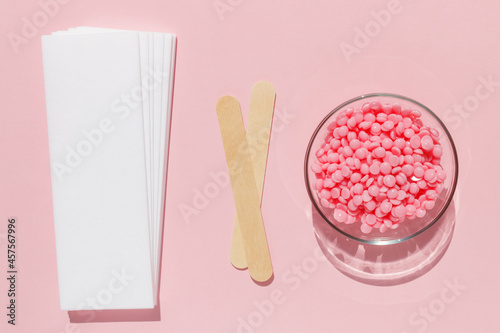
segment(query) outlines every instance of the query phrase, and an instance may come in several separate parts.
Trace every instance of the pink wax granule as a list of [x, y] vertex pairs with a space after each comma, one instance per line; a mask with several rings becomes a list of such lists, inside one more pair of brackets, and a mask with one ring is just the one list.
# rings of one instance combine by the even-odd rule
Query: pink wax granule
[[446, 173], [440, 165], [443, 150], [439, 142], [439, 131], [423, 124], [420, 111], [401, 106], [397, 103], [382, 105], [379, 101], [363, 104], [361, 109], [350, 108], [340, 111], [335, 119], [328, 124], [327, 131], [320, 149], [315, 152], [316, 160], [310, 167], [317, 177], [314, 186], [321, 205], [333, 211], [333, 218], [340, 223], [351, 223], [361, 221], [360, 230], [365, 233], [370, 233], [374, 227], [383, 232], [389, 228], [396, 229], [403, 220], [421, 218], [435, 206], [435, 200], [443, 189], [443, 182], [446, 178]]

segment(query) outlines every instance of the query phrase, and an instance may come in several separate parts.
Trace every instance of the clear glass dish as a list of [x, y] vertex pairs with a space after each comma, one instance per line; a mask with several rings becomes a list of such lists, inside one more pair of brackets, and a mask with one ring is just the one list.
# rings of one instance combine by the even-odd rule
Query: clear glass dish
[[[356, 241], [373, 245], [388, 245], [400, 243], [411, 239], [425, 232], [441, 218], [452, 201], [458, 178], [458, 159], [456, 149], [450, 134], [441, 120], [428, 108], [422, 104], [407, 97], [388, 93], [374, 93], [357, 97], [347, 101], [338, 106], [323, 119], [313, 133], [306, 151], [304, 168], [305, 174], [305, 181], [308, 194], [313, 205], [313, 210], [316, 210], [324, 221], [341, 234]], [[365, 234], [360, 229], [360, 221], [350, 224], [337, 222], [333, 217], [333, 210], [322, 206], [317, 192], [314, 188], [316, 178], [315, 174], [311, 169], [311, 164], [315, 162], [316, 157], [315, 152], [320, 149], [327, 131], [327, 127], [331, 120], [335, 119], [340, 111], [349, 108], [360, 109], [364, 103], [377, 101], [383, 104], [388, 103], [398, 103], [403, 107], [409, 107], [413, 110], [420, 110], [422, 120], [425, 125], [438, 130], [440, 143], [443, 149], [443, 154], [441, 158], [441, 166], [447, 174], [442, 191], [437, 198], [434, 208], [428, 211], [424, 217], [411, 220], [405, 219], [397, 229], [388, 229], [384, 233], [374, 228], [371, 233]]]

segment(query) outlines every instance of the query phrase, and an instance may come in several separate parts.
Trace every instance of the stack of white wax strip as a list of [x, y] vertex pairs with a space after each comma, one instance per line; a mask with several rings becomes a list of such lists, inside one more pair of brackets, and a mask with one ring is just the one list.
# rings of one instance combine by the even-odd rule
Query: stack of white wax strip
[[163, 223], [176, 42], [176, 35], [84, 27], [79, 27], [42, 37], [42, 43], [50, 158], [59, 286], [61, 310], [139, 309], [153, 308], [157, 303]]

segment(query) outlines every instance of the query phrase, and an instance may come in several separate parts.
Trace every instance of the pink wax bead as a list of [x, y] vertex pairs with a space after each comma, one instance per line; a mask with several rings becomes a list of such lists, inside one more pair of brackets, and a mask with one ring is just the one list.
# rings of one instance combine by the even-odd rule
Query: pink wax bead
[[355, 157], [361, 160], [366, 158], [366, 157], [368, 153], [367, 149], [363, 147], [364, 148], [360, 148], [355, 151]]
[[400, 156], [402, 152], [401, 151], [398, 147], [392, 147], [391, 150], [390, 150], [393, 155]]
[[329, 165], [327, 169], [327, 173], [330, 174], [334, 173], [338, 168], [338, 164], [334, 163], [333, 163]]
[[384, 113], [378, 113], [376, 117], [376, 121], [380, 123], [381, 124], [383, 124], [386, 120], [387, 122], [388, 116], [388, 115]]
[[387, 191], [387, 196], [389, 199], [393, 199], [397, 198], [398, 194], [398, 190], [394, 188], [392, 188]]
[[403, 218], [406, 214], [406, 207], [402, 205], [399, 205], [394, 208], [393, 207], [392, 214], [395, 216], [399, 218]]
[[402, 150], [403, 149], [406, 147], [406, 143], [405, 139], [401, 138], [397, 138], [399, 139], [394, 140], [394, 145], [400, 149]]
[[393, 121], [388, 120], [384, 122], [381, 127], [382, 130], [387, 132], [388, 131], [392, 130], [393, 129], [395, 125]]
[[347, 221], [347, 214], [344, 210], [336, 209], [335, 209], [334, 213], [334, 217], [337, 221], [342, 223]]
[[386, 150], [382, 147], [378, 147], [373, 150], [372, 155], [377, 158], [384, 158], [386, 153]]
[[359, 159], [358, 158], [354, 158], [354, 165], [357, 171], [358, 170], [359, 170], [361, 166], [361, 163]]
[[400, 173], [402, 169], [402, 167], [398, 166], [394, 167], [391, 171], [391, 174], [396, 175]]
[[355, 195], [352, 200], [353, 202], [356, 206], [360, 206], [363, 202], [362, 196], [360, 195]]
[[334, 150], [337, 150], [341, 145], [341, 141], [337, 139], [332, 139], [330, 142], [330, 148]]
[[361, 143], [358, 139], [354, 139], [350, 141], [349, 145], [351, 149], [355, 151], [356, 150], [361, 147]]
[[397, 127], [396, 128], [396, 133], [398, 136], [402, 136], [404, 133], [405, 128], [403, 123], [398, 123]]
[[380, 168], [378, 164], [373, 163], [370, 167], [370, 172], [372, 175], [376, 175], [379, 174], [380, 170]]
[[403, 124], [405, 128], [409, 128], [413, 124], [412, 119], [408, 117], [403, 115], [404, 116], [403, 120]]
[[399, 157], [394, 155], [391, 155], [388, 159], [389, 164], [394, 167], [397, 167], [395, 166], [399, 165], [400, 161]]
[[410, 139], [410, 145], [412, 149], [418, 149], [420, 147], [421, 141], [420, 137], [417, 135], [413, 135]]
[[433, 149], [434, 145], [432, 138], [428, 135], [424, 135], [426, 136], [422, 137], [421, 142], [422, 149], [426, 151], [429, 151]]
[[372, 113], [368, 113], [364, 115], [364, 120], [368, 122], [372, 123], [376, 121], [376, 116]]
[[311, 165], [311, 168], [313, 172], [317, 173], [321, 173], [322, 171], [322, 169], [320, 165], [315, 163]]
[[354, 173], [352, 174], [350, 179], [353, 184], [358, 183], [361, 179], [361, 174], [359, 173]]
[[366, 219], [366, 223], [371, 226], [373, 226], [377, 221], [377, 217], [373, 214], [367, 214]]
[[396, 180], [394, 176], [392, 175], [386, 175], [383, 180], [385, 186], [386, 185], [388, 187], [392, 187], [396, 184]]
[[354, 129], [356, 125], [356, 121], [354, 117], [352, 117], [348, 119], [346, 124], [349, 129]]
[[374, 200], [371, 200], [365, 203], [365, 209], [368, 211], [372, 211], [376, 208], [377, 204]]
[[380, 124], [376, 123], [373, 123], [371, 126], [371, 133], [375, 135], [380, 134], [381, 130], [381, 128]]
[[374, 211], [375, 216], [379, 218], [383, 218], [386, 214], [387, 213], [383, 213], [380, 208], [381, 207], [376, 207], [376, 209]]
[[418, 166], [414, 168], [414, 176], [419, 179], [423, 177], [425, 173], [425, 170], [420, 166]]
[[354, 204], [353, 200], [349, 200], [351, 201], [348, 201], [347, 207], [350, 213], [351, 212], [355, 212], [357, 210], [357, 206]]
[[392, 208], [392, 204], [388, 201], [385, 201], [381, 203], [380, 208], [381, 212], [385, 214], [389, 213], [390, 212]]
[[330, 204], [328, 200], [324, 198], [320, 198], [322, 199], [320, 201], [322, 206], [328, 208], [330, 207]]
[[362, 194], [363, 190], [363, 186], [362, 185], [358, 183], [359, 184], [354, 185], [353, 187], [353, 191], [354, 193], [359, 195]]
[[387, 162], [382, 162], [380, 166], [380, 171], [383, 175], [387, 175], [387, 174], [391, 173], [392, 167], [390, 166], [392, 165]]
[[411, 113], [411, 109], [407, 107], [405, 107], [401, 109], [401, 115], [404, 117], [406, 117], [410, 115]]
[[383, 181], [383, 177], [381, 174], [379, 177], [378, 175], [377, 182], [378, 186], [381, 187], [381, 192], [382, 190], [383, 185], [384, 187]]
[[362, 223], [360, 229], [362, 232], [367, 234], [371, 232], [373, 228], [370, 226], [364, 223]]
[[437, 158], [440, 158], [442, 155], [443, 154], [443, 150], [441, 146], [439, 145], [435, 145], [432, 151], [433, 156]]
[[362, 131], [361, 130], [358, 134], [358, 138], [359, 140], [364, 142], [370, 139], [369, 133], [368, 135], [366, 132]]
[[406, 165], [403, 165], [402, 169], [403, 175], [404, 173], [407, 177], [411, 177], [413, 174], [413, 166], [409, 164], [404, 164]]
[[353, 140], [354, 138], [355, 140], [357, 136], [355, 132], [353, 131], [349, 131], [347, 137], [347, 139], [349, 142]]
[[411, 157], [413, 160], [412, 153], [413, 155], [413, 150], [409, 145], [407, 148], [406, 146], [403, 150], [403, 154], [404, 154]]
[[410, 128], [408, 130], [407, 128], [404, 132], [404, 136], [409, 139], [413, 137], [415, 134], [414, 130]]
[[315, 188], [317, 191], [321, 191], [323, 188], [323, 179], [317, 179], [315, 182]]
[[370, 142], [368, 146], [369, 151], [370, 150], [374, 150], [378, 148], [379, 146], [380, 148], [380, 143], [376, 142]]
[[417, 209], [416, 210], [416, 216], [419, 218], [421, 218], [425, 216], [426, 212], [424, 209], [419, 208]]
[[371, 109], [375, 111], [375, 112], [379, 112], [382, 111], [382, 106], [380, 102], [378, 101], [373, 101], [375, 102], [371, 102], [370, 105]]
[[350, 170], [347, 166], [343, 166], [341, 169], [341, 174], [343, 178], [344, 176], [344, 178], [349, 176], [350, 172]]
[[431, 181], [436, 175], [436, 173], [434, 169], [429, 169], [425, 171], [424, 179], [427, 181]]
[[371, 200], [371, 197], [367, 190], [363, 191], [363, 192], [361, 196], [364, 202], [367, 202]]
[[415, 118], [419, 118], [421, 116], [421, 112], [417, 110], [413, 110], [411, 113], [411, 115], [415, 117]]
[[427, 184], [425, 180], [421, 180], [417, 182], [418, 187], [421, 189], [425, 189], [427, 186]]
[[429, 200], [428, 202], [427, 200], [425, 207], [427, 210], [431, 210], [433, 209], [435, 205], [435, 201], [433, 200]]
[[346, 125], [348, 118], [344, 115], [342, 115], [338, 117], [336, 123], [337, 121], [337, 125], [340, 127], [344, 125]]
[[375, 197], [379, 195], [380, 191], [379, 187], [375, 185], [373, 185], [368, 188], [368, 193], [373, 197]]
[[393, 146], [393, 141], [389, 138], [384, 138], [382, 141], [382, 147], [387, 150], [390, 150]]
[[342, 126], [338, 128], [338, 133], [339, 137], [346, 137], [349, 132], [349, 130], [347, 126]]
[[415, 213], [416, 211], [416, 207], [414, 205], [410, 204], [406, 206], [406, 213], [407, 215], [411, 215]]
[[365, 186], [368, 187], [369, 187], [374, 183], [374, 179], [372, 178], [368, 178], [365, 183]]
[[401, 113], [401, 111], [402, 109], [400, 104], [396, 103], [395, 102], [392, 106], [392, 111], [397, 114]]
[[321, 189], [320, 196], [323, 198], [327, 199], [327, 200], [331, 198], [331, 194], [330, 191], [329, 191], [325, 189], [323, 189], [322, 191]]
[[394, 113], [393, 114], [389, 114], [388, 116], [388, 120], [389, 120], [396, 124], [397, 123], [401, 120], [402, 120], [402, 116]]
[[363, 163], [362, 165], [361, 163], [360, 172], [363, 176], [364, 175], [368, 174], [370, 172], [369, 167], [366, 163]]

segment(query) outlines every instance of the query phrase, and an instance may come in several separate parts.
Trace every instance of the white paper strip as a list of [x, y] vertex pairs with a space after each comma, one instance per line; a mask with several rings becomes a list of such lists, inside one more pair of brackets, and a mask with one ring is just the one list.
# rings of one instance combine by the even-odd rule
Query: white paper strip
[[65, 310], [78, 310], [152, 308], [157, 304], [159, 264], [163, 224], [164, 199], [170, 118], [173, 69], [175, 53], [175, 36], [169, 34], [136, 32], [85, 27], [81, 27], [42, 37], [43, 54], [55, 226], [61, 308]]

